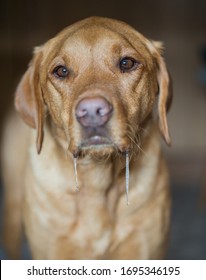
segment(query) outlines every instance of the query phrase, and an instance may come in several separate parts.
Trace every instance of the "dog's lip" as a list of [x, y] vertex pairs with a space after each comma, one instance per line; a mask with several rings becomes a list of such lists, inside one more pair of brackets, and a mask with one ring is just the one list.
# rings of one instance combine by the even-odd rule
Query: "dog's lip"
[[117, 152], [122, 153], [120, 154], [125, 154], [125, 152], [129, 152], [130, 150], [130, 145], [127, 143], [123, 143], [120, 145], [119, 145], [107, 137], [98, 135], [95, 135], [85, 139], [79, 144], [77, 149], [73, 150], [73, 156], [76, 158], [81, 155], [81, 152], [88, 150], [101, 150], [107, 148], [111, 149], [109, 150], [109, 154], [110, 153], [115, 150]]
[[97, 135], [95, 135], [91, 137], [84, 140], [83, 141], [81, 145], [82, 148], [86, 147], [95, 146], [113, 145], [113, 143], [109, 138]]

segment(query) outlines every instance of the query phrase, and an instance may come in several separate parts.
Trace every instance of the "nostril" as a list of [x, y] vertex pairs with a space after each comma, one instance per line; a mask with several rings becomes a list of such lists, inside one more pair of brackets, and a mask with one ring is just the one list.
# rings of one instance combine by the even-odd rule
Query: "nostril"
[[101, 112], [102, 108], [98, 108], [96, 112], [98, 116], [99, 114], [101, 117], [102, 113]]
[[80, 108], [76, 110], [76, 113], [77, 117], [81, 118], [86, 116], [88, 113], [88, 111], [87, 110], [83, 108], [84, 109]]
[[105, 116], [103, 115], [107, 114], [104, 109], [105, 108], [100, 108], [102, 107], [98, 108], [96, 111], [96, 114], [100, 116]]

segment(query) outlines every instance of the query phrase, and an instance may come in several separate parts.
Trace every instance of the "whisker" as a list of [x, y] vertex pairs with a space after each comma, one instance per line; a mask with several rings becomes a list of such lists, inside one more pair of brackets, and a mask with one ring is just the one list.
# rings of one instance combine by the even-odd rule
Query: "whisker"
[[145, 156], [146, 157], [148, 157], [146, 153], [141, 147], [141, 146], [137, 144], [137, 145], [139, 149]]
[[[136, 141], [129, 135], [128, 134], [129, 139], [135, 144], [139, 151], [140, 150], [147, 158], [147, 154], [146, 153], [137, 142], [137, 141]], [[140, 139], [140, 136], [136, 136], [139, 138]], [[139, 143], [141, 141], [139, 140], [138, 140]]]
[[139, 127], [139, 130], [142, 131], [148, 136], [148, 130], [142, 127]]

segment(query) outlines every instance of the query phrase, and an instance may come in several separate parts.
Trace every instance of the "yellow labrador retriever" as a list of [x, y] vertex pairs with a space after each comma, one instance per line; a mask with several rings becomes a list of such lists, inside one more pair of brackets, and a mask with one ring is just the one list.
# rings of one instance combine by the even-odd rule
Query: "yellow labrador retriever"
[[158, 42], [151, 41], [126, 24], [117, 20], [95, 17], [91, 17], [70, 26], [42, 46], [35, 49], [34, 56], [16, 91], [15, 106], [21, 118], [15, 113], [10, 116], [5, 129], [2, 152], [3, 156], [3, 175], [5, 188], [4, 219], [4, 242], [10, 257], [15, 258], [19, 256], [22, 231], [22, 225], [25, 230], [33, 258], [38, 259], [154, 259], [163, 258], [166, 250], [170, 216], [170, 197], [167, 168], [161, 152], [158, 129], [168, 145], [170, 142], [166, 115], [171, 99], [171, 92], [169, 88], [169, 76], [162, 55], [162, 45]]

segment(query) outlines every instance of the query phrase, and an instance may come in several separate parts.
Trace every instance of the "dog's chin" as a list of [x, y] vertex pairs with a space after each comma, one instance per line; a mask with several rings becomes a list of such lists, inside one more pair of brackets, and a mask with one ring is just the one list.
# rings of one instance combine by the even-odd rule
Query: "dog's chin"
[[114, 154], [114, 153], [118, 153], [118, 148], [111, 139], [110, 139], [106, 137], [98, 136], [94, 136], [83, 140], [74, 154], [75, 157], [83, 157], [88, 155], [89, 156], [93, 158], [101, 159], [103, 158], [107, 158]]

